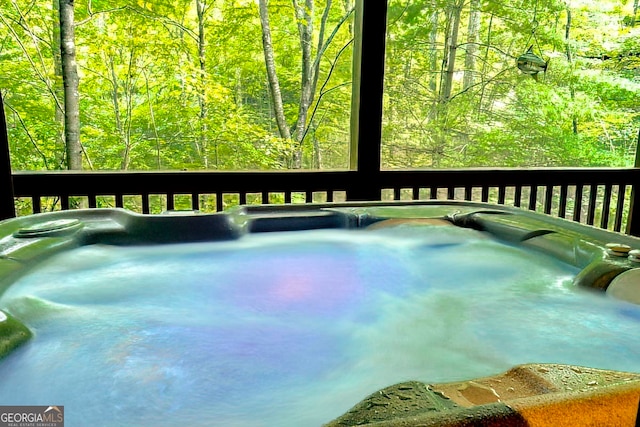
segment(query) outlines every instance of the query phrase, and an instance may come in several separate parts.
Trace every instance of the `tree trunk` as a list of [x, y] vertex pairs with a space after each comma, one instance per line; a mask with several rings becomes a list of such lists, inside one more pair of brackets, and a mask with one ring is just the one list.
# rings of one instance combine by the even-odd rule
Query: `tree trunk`
[[145, 85], [147, 101], [149, 108], [149, 117], [153, 132], [155, 142], [156, 154], [156, 167], [159, 171], [162, 167], [161, 160], [161, 156], [160, 139], [158, 131], [155, 120], [155, 115], [150, 91], [149, 82], [149, 76], [145, 71], [144, 75], [145, 79]]
[[200, 107], [199, 118], [200, 125], [199, 134], [199, 145], [205, 169], [208, 169], [207, 136], [208, 130], [207, 119], [208, 107], [206, 99], [206, 59], [205, 55], [206, 51], [205, 32], [205, 16], [206, 0], [196, 0], [198, 24], [198, 48], [199, 70], [199, 109]]
[[[311, 80], [312, 87], [310, 92], [312, 101], [317, 89], [317, 83], [319, 78], [320, 60], [324, 52], [325, 46], [325, 38], [326, 26], [332, 4], [332, 0], [327, 0], [326, 6], [321, 20], [317, 48], [317, 54], [313, 64]], [[348, 9], [344, 11], [346, 16], [351, 13], [351, 9]], [[345, 2], [345, 7], [347, 7], [349, 2]]]
[[313, 139], [313, 154], [314, 152], [313, 161], [313, 168], [316, 169], [321, 169], [322, 167], [322, 157], [318, 139], [314, 136]]
[[448, 114], [448, 104], [450, 100], [453, 88], [453, 79], [455, 71], [459, 29], [461, 18], [461, 13], [464, 0], [456, 0], [456, 2], [450, 2], [447, 14], [447, 25], [445, 31], [445, 38], [441, 79], [439, 96], [432, 110], [432, 120], [441, 121], [436, 125], [439, 130], [434, 133], [430, 139], [433, 143], [430, 151], [431, 155], [432, 167], [440, 167], [440, 161], [443, 157], [447, 146], [447, 139], [445, 130], [446, 126], [445, 122]]
[[470, 11], [468, 25], [468, 29], [467, 44], [465, 58], [465, 69], [463, 79], [463, 89], [467, 89], [474, 85], [474, 76], [476, 65], [476, 56], [478, 52], [478, 47], [477, 42], [479, 37], [480, 23], [480, 0], [471, 0], [470, 5]]
[[64, 97], [63, 74], [62, 67], [61, 50], [60, 27], [59, 23], [60, 5], [60, 0], [52, 0], [53, 19], [54, 23], [52, 33], [51, 48], [54, 66], [54, 77], [53, 90], [55, 98], [54, 101], [54, 118], [56, 125], [56, 146], [60, 148], [60, 157], [56, 162], [59, 168], [64, 163], [65, 143], [65, 135], [64, 131], [65, 121], [65, 114], [63, 109]]
[[430, 23], [429, 44], [429, 48], [431, 75], [429, 82], [429, 89], [435, 93], [437, 89], [437, 81], [436, 77], [438, 70], [438, 65], [437, 42], [439, 10], [435, 0], [432, 0], [431, 5], [431, 13], [429, 23]]
[[[346, 13], [350, 13], [350, 11], [354, 8], [353, 1], [351, 0], [343, 0], [344, 12]], [[351, 37], [353, 37], [353, 23], [350, 21], [348, 25], [348, 32]]]
[[123, 165], [123, 169], [129, 169], [131, 158], [131, 152], [133, 151], [134, 145], [132, 141], [133, 109], [134, 96], [137, 92], [135, 85], [135, 81], [137, 78], [138, 69], [137, 62], [136, 49], [135, 47], [131, 47], [128, 66], [124, 88], [124, 92], [126, 103], [126, 117], [124, 133], [124, 139], [126, 150], [126, 156]]
[[113, 57], [109, 56], [108, 61], [111, 76], [112, 94], [112, 103], [114, 111], [114, 115], [117, 133], [122, 137], [123, 129], [120, 111], [119, 104], [118, 79], [115, 71], [115, 67]]
[[262, 38], [268, 82], [274, 112], [277, 126], [279, 131], [280, 137], [286, 139], [291, 139], [291, 135], [286, 120], [278, 77], [276, 71], [275, 61], [267, 5], [267, 0], [259, 0], [259, 11], [262, 30]]
[[[319, 76], [320, 62], [323, 55], [338, 30], [351, 14], [353, 10], [348, 10], [340, 21], [325, 40], [325, 34], [332, 0], [327, 0], [320, 23], [320, 28], [318, 33], [317, 50], [314, 59], [313, 52], [314, 28], [313, 24], [315, 7], [313, 0], [305, 0], [303, 5], [296, 0], [292, 0], [298, 30], [301, 52], [301, 74], [298, 113], [293, 132], [288, 128], [284, 113], [282, 97], [275, 65], [267, 5], [267, 0], [259, 0], [260, 19], [263, 33], [263, 44], [269, 88], [271, 95], [272, 107], [281, 138], [292, 139], [295, 143], [291, 165], [294, 169], [302, 167], [302, 145], [310, 125], [307, 124], [309, 110], [314, 100]], [[348, 0], [344, 2], [345, 7], [351, 4]]]
[[[314, 69], [311, 58], [312, 52], [313, 19], [314, 7], [313, 0], [306, 0], [303, 6], [295, 0], [293, 0], [298, 29], [301, 51], [301, 76], [300, 99], [297, 119], [293, 137], [298, 144], [294, 149], [292, 167], [298, 170], [302, 165], [302, 149], [301, 145], [305, 134], [308, 111], [312, 101], [315, 83], [318, 80], [314, 78]], [[327, 7], [330, 7], [330, 0]]]
[[244, 102], [244, 98], [242, 82], [242, 70], [240, 67], [236, 67], [235, 72], [235, 102], [237, 107], [242, 108]]
[[482, 64], [482, 70], [481, 75], [482, 83], [481, 90], [478, 102], [478, 114], [481, 113], [484, 100], [485, 96], [485, 91], [486, 87], [485, 80], [489, 51], [489, 47], [491, 46], [491, 42], [493, 23], [493, 14], [491, 14], [489, 20], [487, 32], [487, 36], [486, 47]]
[[[332, 0], [327, 1], [321, 18], [315, 59], [312, 62], [313, 19], [315, 8], [313, 0], [306, 0], [304, 8], [297, 3], [297, 0], [293, 0], [298, 26], [302, 56], [301, 91], [299, 111], [294, 138], [298, 145], [294, 153], [293, 168], [300, 168], [302, 161], [302, 145], [311, 123], [307, 124], [308, 112], [315, 98], [319, 76], [321, 58], [336, 32], [351, 13], [351, 9], [346, 10], [343, 19], [337, 25], [330, 36], [325, 41], [326, 27], [332, 5]], [[351, 2], [344, 2], [345, 7], [349, 6]]]
[[74, 26], [74, 0], [60, 0], [60, 27], [62, 71], [63, 72], [65, 119], [65, 140], [67, 160], [67, 168], [71, 170], [78, 170], [82, 169], [82, 148], [80, 142], [79, 99], [79, 81], [77, 69]]
[[128, 168], [129, 160], [129, 149], [124, 130], [120, 108], [119, 83], [115, 68], [113, 57], [109, 56], [107, 62], [110, 70], [111, 78], [110, 82], [112, 86], [111, 100], [113, 106], [116, 129], [117, 133], [123, 144], [123, 152], [120, 169], [125, 170]]
[[460, 1], [460, 4], [456, 3], [452, 4], [448, 19], [449, 21], [449, 27], [446, 50], [446, 69], [442, 86], [440, 100], [442, 103], [446, 103], [450, 100], [453, 84], [453, 78], [455, 70], [455, 64], [457, 49], [457, 42], [461, 17], [462, 1]]
[[[567, 19], [565, 29], [565, 33], [566, 55], [571, 69], [573, 69], [573, 61], [570, 43], [571, 16], [571, 12], [569, 4], [567, 2], [566, 7]], [[572, 119], [572, 130], [574, 135], [578, 135], [578, 120], [574, 112]], [[575, 100], [575, 89], [572, 81], [571, 80], [569, 86], [570, 92], [570, 96], [573, 103]]]

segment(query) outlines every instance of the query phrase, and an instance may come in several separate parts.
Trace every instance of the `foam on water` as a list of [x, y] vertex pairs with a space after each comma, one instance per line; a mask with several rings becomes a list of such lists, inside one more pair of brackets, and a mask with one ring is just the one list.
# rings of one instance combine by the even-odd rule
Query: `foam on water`
[[148, 247], [90, 246], [60, 254], [14, 284], [0, 299], [0, 306], [27, 324], [36, 334], [32, 341], [0, 362], [0, 403], [7, 405], [63, 404], [69, 425], [318, 426], [334, 418], [378, 388], [411, 379], [433, 382], [452, 381], [499, 373], [516, 364], [535, 362], [567, 363], [640, 372], [640, 344], [637, 339], [640, 308], [572, 288], [571, 280], [576, 271], [543, 255], [498, 243], [473, 230], [423, 226], [365, 231], [324, 230], [246, 236], [237, 241]]

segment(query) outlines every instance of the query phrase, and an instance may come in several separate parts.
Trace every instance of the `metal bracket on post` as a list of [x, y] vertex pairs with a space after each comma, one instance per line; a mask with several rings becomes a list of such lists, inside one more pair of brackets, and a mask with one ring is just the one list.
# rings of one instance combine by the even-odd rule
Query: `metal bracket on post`
[[15, 204], [11, 166], [8, 136], [8, 132], [4, 110], [4, 102], [0, 92], [0, 220], [2, 220], [15, 217]]

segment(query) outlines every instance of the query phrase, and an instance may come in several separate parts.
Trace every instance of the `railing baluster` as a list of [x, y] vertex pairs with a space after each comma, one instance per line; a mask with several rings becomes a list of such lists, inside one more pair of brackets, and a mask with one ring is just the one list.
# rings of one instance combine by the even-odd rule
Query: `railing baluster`
[[591, 184], [590, 187], [588, 201], [587, 224], [592, 225], [594, 224], [595, 212], [597, 197], [597, 184]]
[[150, 212], [150, 202], [149, 193], [143, 193], [141, 194], [142, 202], [142, 213], [145, 214], [149, 214]]
[[454, 200], [455, 198], [455, 187], [449, 186], [447, 192], [447, 199], [450, 200]]
[[517, 185], [515, 186], [514, 197], [514, 206], [517, 207], [521, 207], [521, 199], [522, 187], [521, 185]]
[[306, 191], [305, 194], [305, 199], [306, 203], [312, 203], [313, 201], [313, 192], [311, 191]]
[[175, 206], [174, 193], [170, 192], [168, 192], [166, 196], [167, 198], [166, 206], [166, 210], [169, 211], [175, 210]]
[[192, 210], [197, 211], [201, 210], [200, 209], [200, 198], [199, 200], [200, 195], [197, 193], [192, 193], [191, 196], [191, 206]]
[[537, 202], [537, 185], [534, 184], [530, 186], [529, 199], [528, 209], [534, 211], [536, 210]]
[[239, 204], [242, 205], [246, 205], [247, 203], [246, 194], [245, 192], [241, 192], [239, 195]]
[[88, 207], [91, 208], [96, 208], [97, 206], [97, 198], [95, 193], [92, 193], [88, 195]]
[[292, 201], [292, 192], [290, 191], [286, 191], [285, 193], [284, 200], [286, 204], [290, 204]]
[[116, 208], [122, 208], [124, 207], [123, 194], [121, 193], [117, 193], [115, 196], [115, 204]]
[[269, 196], [269, 192], [267, 191], [262, 191], [261, 197], [262, 199], [262, 204], [268, 204], [270, 203]]
[[607, 183], [605, 186], [603, 203], [602, 210], [601, 220], [600, 224], [600, 228], [607, 229], [609, 220], [611, 195], [612, 185]]
[[413, 187], [412, 192], [412, 200], [419, 200], [420, 198], [420, 188], [418, 187]]
[[553, 197], [553, 186], [551, 185], [547, 185], [545, 191], [545, 198], [544, 213], [549, 214], [551, 214]]
[[69, 210], [69, 195], [65, 194], [61, 195], [60, 196], [61, 210]]
[[505, 204], [506, 192], [506, 187], [501, 185], [498, 189], [498, 204], [503, 205]]
[[576, 187], [574, 204], [573, 221], [578, 222], [580, 222], [581, 216], [582, 203], [583, 185], [584, 184], [580, 183], [576, 185]]
[[467, 201], [471, 201], [472, 197], [472, 187], [470, 186], [465, 186], [464, 197], [465, 200]]
[[431, 186], [430, 189], [430, 193], [429, 197], [432, 201], [433, 200], [437, 199], [438, 187], [434, 186]]
[[565, 218], [566, 212], [567, 199], [568, 185], [564, 184], [560, 187], [560, 194], [559, 207], [558, 216], [561, 218]]
[[333, 203], [334, 199], [333, 196], [333, 191], [331, 190], [327, 190], [326, 193], [326, 201], [329, 203]]
[[400, 200], [401, 198], [401, 189], [398, 187], [393, 188], [394, 200]]
[[33, 196], [32, 197], [32, 204], [33, 212], [36, 213], [41, 213], [41, 196], [37, 194]]
[[626, 185], [621, 183], [618, 187], [617, 196], [616, 213], [614, 223], [614, 231], [620, 232], [622, 228], [623, 215], [624, 209], [624, 205], [626, 189]]
[[485, 185], [482, 186], [481, 195], [481, 201], [485, 203], [488, 202], [489, 196], [489, 187]]
[[223, 193], [221, 192], [217, 192], [216, 195], [216, 211], [218, 212], [223, 211], [224, 208], [223, 203], [224, 203], [223, 198]]

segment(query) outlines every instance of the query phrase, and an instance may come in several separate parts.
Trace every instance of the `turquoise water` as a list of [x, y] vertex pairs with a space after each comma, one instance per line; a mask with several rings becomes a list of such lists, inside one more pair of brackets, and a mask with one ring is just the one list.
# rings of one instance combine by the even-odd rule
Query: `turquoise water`
[[495, 242], [477, 231], [450, 227], [403, 227], [373, 231], [319, 230], [315, 231], [251, 235], [230, 242], [138, 247], [87, 246], [56, 256], [14, 284], [0, 299], [0, 306], [23, 321], [36, 333], [33, 340], [0, 362], [0, 402], [4, 405], [64, 405], [68, 426], [83, 426], [318, 426], [336, 417], [375, 390], [404, 380], [452, 381], [499, 373], [517, 364], [533, 362], [565, 363], [640, 372], [639, 307], [573, 288], [570, 282], [577, 271], [546, 256]]

